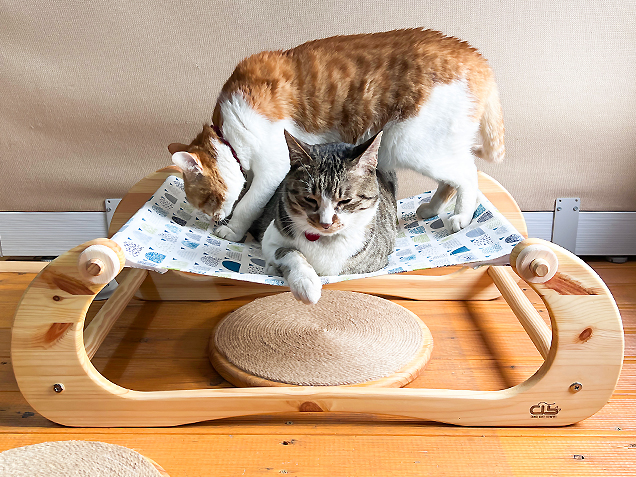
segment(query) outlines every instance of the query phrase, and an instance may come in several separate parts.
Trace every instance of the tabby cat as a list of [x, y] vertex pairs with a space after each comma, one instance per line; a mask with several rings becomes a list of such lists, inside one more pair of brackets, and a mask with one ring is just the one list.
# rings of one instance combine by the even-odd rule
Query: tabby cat
[[257, 239], [261, 239], [263, 254], [267, 264], [266, 272], [270, 274], [283, 274], [295, 298], [308, 304], [316, 303], [321, 295], [320, 275], [334, 275], [373, 272], [387, 265], [389, 254], [394, 250], [397, 224], [396, 183], [395, 173], [376, 170], [377, 156], [382, 133], [358, 146], [344, 143], [334, 143], [322, 145], [308, 145], [285, 132], [291, 163], [291, 169], [266, 207], [263, 215], [255, 222], [250, 230]]
[[[261, 52], [241, 61], [223, 87], [215, 107], [211, 127], [206, 126], [190, 145], [174, 143], [169, 146], [175, 164], [183, 170], [187, 198], [195, 206], [220, 221], [233, 212], [229, 221], [217, 227], [216, 234], [229, 240], [241, 240], [253, 221], [258, 217], [289, 169], [290, 160], [283, 131], [287, 130], [304, 142], [314, 144], [340, 141], [359, 144], [383, 130], [382, 144], [378, 153], [378, 168], [384, 171], [400, 168], [412, 169], [437, 181], [439, 186], [430, 203], [422, 204], [417, 211], [421, 218], [434, 217], [457, 192], [456, 206], [449, 225], [455, 232], [467, 226], [472, 219], [477, 197], [477, 173], [474, 156], [497, 162], [504, 158], [504, 130], [499, 96], [492, 72], [485, 59], [467, 43], [431, 30], [407, 29], [382, 33], [332, 37], [308, 42], [290, 50]], [[249, 186], [246, 193], [238, 200], [245, 183]], [[480, 132], [483, 144], [475, 145]]]

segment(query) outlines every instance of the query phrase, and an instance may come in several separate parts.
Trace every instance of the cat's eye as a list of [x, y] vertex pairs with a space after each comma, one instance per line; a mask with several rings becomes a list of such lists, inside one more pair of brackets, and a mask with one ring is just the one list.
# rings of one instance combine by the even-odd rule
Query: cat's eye
[[304, 196], [304, 200], [308, 203], [313, 205], [317, 205], [317, 201], [314, 198], [306, 196], [305, 198]]
[[346, 199], [345, 199], [338, 201], [338, 206], [342, 206], [347, 204], [351, 202], [352, 199], [350, 198]]

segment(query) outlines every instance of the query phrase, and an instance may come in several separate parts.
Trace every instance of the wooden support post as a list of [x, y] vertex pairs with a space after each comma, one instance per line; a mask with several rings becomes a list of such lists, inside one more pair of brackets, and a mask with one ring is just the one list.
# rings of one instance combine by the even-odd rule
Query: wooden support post
[[550, 349], [552, 334], [550, 329], [543, 320], [532, 304], [515, 282], [508, 271], [510, 267], [490, 266], [488, 272], [493, 281], [512, 310], [528, 334], [537, 349], [543, 358], [546, 359]]
[[110, 298], [107, 301], [84, 331], [84, 341], [87, 357], [91, 359], [117, 320], [148, 274], [147, 270], [139, 269], [131, 269]]

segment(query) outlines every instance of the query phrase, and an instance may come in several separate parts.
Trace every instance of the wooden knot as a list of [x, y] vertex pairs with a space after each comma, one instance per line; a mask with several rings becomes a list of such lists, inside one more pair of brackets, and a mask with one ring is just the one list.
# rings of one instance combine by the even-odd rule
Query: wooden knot
[[591, 338], [593, 331], [592, 329], [588, 327], [588, 328], [585, 329], [580, 333], [579, 338], [580, 341], [585, 342], [589, 340]]
[[86, 270], [88, 274], [95, 277], [100, 275], [105, 269], [105, 265], [103, 261], [97, 258], [91, 258], [86, 264]]
[[299, 411], [302, 412], [323, 412], [323, 410], [317, 403], [309, 401], [305, 402], [303, 402], [299, 407]]

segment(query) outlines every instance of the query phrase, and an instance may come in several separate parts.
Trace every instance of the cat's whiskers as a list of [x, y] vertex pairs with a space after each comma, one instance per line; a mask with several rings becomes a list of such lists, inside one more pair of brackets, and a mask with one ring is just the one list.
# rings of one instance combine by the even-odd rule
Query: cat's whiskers
[[294, 223], [290, 223], [290, 224], [284, 226], [281, 230], [282, 233], [287, 235], [291, 235], [293, 236], [296, 229], [297, 228]]

